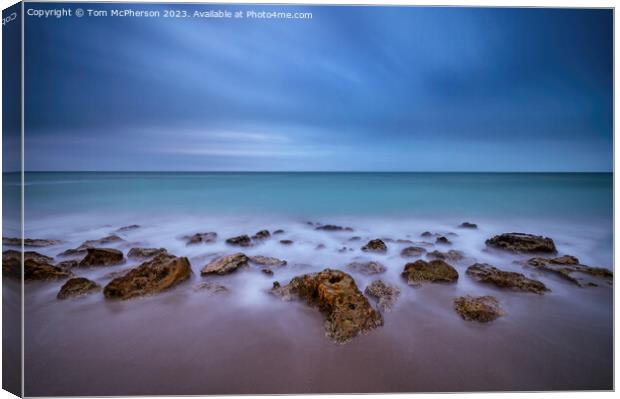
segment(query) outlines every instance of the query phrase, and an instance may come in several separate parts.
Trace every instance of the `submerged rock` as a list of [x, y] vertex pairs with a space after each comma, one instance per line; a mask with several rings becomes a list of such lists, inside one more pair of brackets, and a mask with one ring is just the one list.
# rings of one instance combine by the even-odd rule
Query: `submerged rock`
[[366, 287], [365, 292], [368, 295], [374, 298], [378, 301], [378, 306], [381, 311], [387, 311], [391, 310], [400, 295], [400, 289], [397, 287], [381, 280], [373, 280], [371, 284]]
[[86, 278], [80, 277], [76, 277], [68, 280], [61, 288], [57, 295], [57, 299], [65, 299], [71, 297], [77, 297], [86, 295], [97, 291], [101, 289], [99, 285], [92, 281]]
[[147, 248], [135, 247], [130, 249], [127, 255], [128, 258], [141, 259], [145, 259], [154, 257], [161, 254], [167, 254], [167, 250], [164, 248]]
[[187, 240], [186, 245], [192, 245], [204, 243], [204, 244], [216, 242], [218, 236], [216, 232], [208, 232], [204, 233], [197, 233], [191, 236], [187, 236], [183, 237]]
[[177, 257], [166, 254], [161, 254], [151, 260], [144, 262], [139, 266], [128, 271], [124, 276], [113, 279], [104, 289], [104, 294], [106, 298], [127, 299], [139, 296], [154, 294], [173, 287], [182, 282], [190, 278], [192, 273], [189, 261], [186, 257]]
[[278, 235], [283, 234], [286, 232], [282, 229], [278, 229], [274, 231], [273, 234], [274, 235]]
[[201, 270], [201, 275], [205, 275], [212, 274], [222, 275], [230, 273], [235, 271], [239, 268], [248, 266], [249, 258], [245, 254], [241, 253], [236, 253], [232, 255], [225, 256], [218, 258], [210, 263]]
[[347, 268], [366, 275], [370, 275], [382, 273], [386, 271], [385, 266], [378, 262], [374, 261], [369, 261], [367, 262], [354, 262], [347, 264]]
[[288, 285], [281, 286], [278, 282], [274, 282], [274, 286], [270, 292], [289, 301], [296, 297], [306, 300], [309, 305], [316, 306], [326, 317], [325, 325], [326, 334], [337, 342], [346, 342], [361, 333], [383, 325], [383, 319], [380, 313], [371, 307], [367, 299], [359, 290], [353, 278], [349, 275], [339, 270], [326, 269], [318, 273], [307, 274], [293, 278]]
[[579, 259], [573, 256], [566, 255], [561, 257], [551, 258], [531, 258], [525, 262], [526, 265], [545, 272], [549, 272], [557, 275], [581, 287], [593, 286], [597, 286], [600, 280], [606, 281], [610, 285], [613, 281], [613, 274], [609, 269], [596, 267], [592, 267], [580, 264]]
[[229, 288], [223, 285], [211, 282], [203, 282], [194, 287], [194, 291], [205, 291], [210, 293], [211, 294], [225, 294], [230, 292]]
[[[48, 239], [36, 239], [24, 238], [23, 243], [24, 247], [45, 247], [57, 245], [61, 243], [61, 241]], [[21, 246], [22, 242], [21, 238], [11, 237], [3, 237], [3, 245], [10, 246]]]
[[280, 240], [279, 243], [283, 245], [292, 245], [294, 242], [291, 240], [285, 239], [287, 240]]
[[261, 272], [269, 276], [272, 276], [274, 274], [273, 270], [272, 270], [269, 268], [264, 268], [260, 270], [262, 271]]
[[402, 273], [402, 276], [406, 279], [408, 284], [413, 286], [417, 286], [427, 282], [432, 283], [438, 282], [447, 283], [455, 283], [458, 279], [459, 275], [456, 269], [442, 260], [432, 260], [428, 262], [421, 260], [414, 261], [416, 262], [406, 264]]
[[26, 259], [24, 262], [24, 279], [28, 281], [29, 280], [52, 280], [66, 278], [71, 277], [72, 273], [64, 270], [58, 267], [45, 262], [39, 262], [33, 259]]
[[452, 244], [450, 240], [444, 236], [440, 236], [436, 238], [436, 244], [449, 245], [451, 245]]
[[122, 252], [116, 249], [108, 248], [87, 248], [87, 254], [79, 263], [79, 267], [100, 266], [109, 266], [121, 264], [125, 262]]
[[315, 228], [315, 230], [324, 231], [345, 231], [349, 232], [353, 231], [353, 228], [349, 227], [337, 226], [339, 225], [326, 224], [328, 225], [321, 225]]
[[472, 321], [485, 322], [493, 321], [504, 314], [496, 298], [492, 296], [484, 296], [478, 297], [466, 296], [462, 296], [454, 299], [454, 308], [456, 312], [460, 314], [463, 319]]
[[135, 224], [132, 225], [124, 226], [117, 229], [116, 232], [124, 232], [134, 230], [139, 228], [142, 226]]
[[385, 243], [380, 239], [374, 239], [372, 240], [371, 240], [364, 246], [361, 249], [366, 252], [378, 252], [382, 253], [387, 252], [387, 247]]
[[433, 259], [445, 260], [455, 262], [457, 262], [464, 259], [464, 254], [460, 251], [454, 250], [450, 250], [446, 252], [443, 252], [435, 250], [428, 253], [426, 257]]
[[271, 237], [271, 235], [269, 231], [267, 230], [259, 230], [253, 237], [252, 235], [252, 239], [257, 240], [261, 240], [266, 239]]
[[321, 250], [326, 248], [326, 246], [325, 245], [321, 243], [322, 244], [318, 244], [315, 248], [317, 250]]
[[249, 261], [256, 264], [266, 266], [277, 266], [275, 267], [283, 266], [287, 265], [287, 261], [278, 259], [279, 258], [258, 255], [257, 256], [253, 256], [249, 257]]
[[232, 237], [227, 239], [226, 242], [227, 244], [235, 246], [248, 247], [252, 245], [252, 241], [250, 237], [247, 235], [240, 235], [242, 236]]
[[427, 252], [425, 248], [413, 246], [408, 246], [401, 251], [401, 256], [404, 257], [417, 257]]
[[466, 274], [478, 281], [484, 283], [489, 283], [501, 288], [510, 288], [514, 290], [537, 293], [538, 294], [542, 294], [546, 291], [548, 291], [547, 287], [540, 281], [528, 278], [522, 274], [514, 272], [504, 271], [487, 264], [476, 263], [472, 265], [466, 270]]
[[554, 243], [551, 238], [529, 234], [519, 233], [504, 233], [506, 234], [497, 235], [489, 239], [485, 242], [488, 247], [504, 250], [517, 253], [551, 253], [555, 254], [557, 251]]
[[468, 222], [464, 222], [459, 225], [459, 228], [473, 229], [477, 229], [478, 228], [477, 224], [472, 223]]
[[59, 254], [59, 256], [75, 256], [87, 254], [89, 248], [93, 248], [104, 245], [118, 243], [126, 241], [120, 237], [116, 235], [111, 235], [95, 240], [88, 240], [84, 242], [78, 247], [73, 249], [69, 249]]

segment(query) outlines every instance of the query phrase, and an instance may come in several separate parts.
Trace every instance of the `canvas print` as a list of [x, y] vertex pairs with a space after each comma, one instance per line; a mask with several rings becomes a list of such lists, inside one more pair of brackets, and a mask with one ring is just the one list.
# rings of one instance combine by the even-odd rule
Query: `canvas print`
[[3, 280], [5, 388], [26, 396], [176, 395], [613, 390], [613, 13], [612, 9], [108, 3], [25, 3], [4, 12], [4, 50], [16, 65], [4, 67]]

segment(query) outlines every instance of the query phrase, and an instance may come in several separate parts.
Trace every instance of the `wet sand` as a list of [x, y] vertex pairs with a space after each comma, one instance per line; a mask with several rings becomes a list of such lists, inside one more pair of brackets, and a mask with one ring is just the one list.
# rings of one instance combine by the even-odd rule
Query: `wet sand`
[[[471, 282], [459, 266], [460, 282], [454, 285], [432, 284], [418, 289], [402, 285], [403, 294], [392, 312], [384, 313], [385, 325], [345, 344], [336, 344], [325, 336], [320, 312], [299, 302], [284, 302], [265, 293], [249, 302], [234, 299], [248, 279], [267, 289], [272, 281], [255, 269], [211, 280], [230, 285], [232, 293], [214, 296], [192, 290], [203, 278], [197, 274], [177, 288], [157, 296], [121, 302], [103, 300], [101, 293], [74, 300], [57, 301], [55, 296], [61, 283], [28, 283], [26, 291], [26, 396], [107, 395], [242, 394], [295, 393], [580, 390], [612, 390], [613, 372], [612, 287], [581, 288], [547, 275], [543, 280], [553, 290], [545, 295], [511, 292]], [[463, 321], [452, 309], [452, 298], [468, 293], [496, 295], [508, 315], [488, 324]]]

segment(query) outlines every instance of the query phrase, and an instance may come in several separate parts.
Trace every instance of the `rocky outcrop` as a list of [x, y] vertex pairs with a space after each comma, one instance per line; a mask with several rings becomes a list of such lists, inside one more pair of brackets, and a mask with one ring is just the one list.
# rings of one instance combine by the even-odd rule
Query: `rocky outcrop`
[[209, 243], [213, 243], [217, 241], [218, 236], [216, 232], [207, 232], [205, 233], [197, 233], [193, 235], [184, 237], [187, 245], [205, 244]]
[[412, 263], [407, 263], [404, 268], [402, 275], [406, 280], [409, 285], [416, 286], [426, 283], [455, 283], [458, 279], [459, 275], [456, 269], [442, 260], [432, 260], [428, 262], [422, 260], [418, 260]]
[[372, 240], [371, 240], [364, 246], [361, 249], [366, 252], [376, 252], [383, 253], [387, 252], [387, 247], [385, 243], [380, 239], [374, 239]]
[[240, 236], [232, 237], [227, 239], [226, 242], [228, 244], [234, 246], [248, 247], [252, 245], [252, 241], [250, 237], [247, 235], [242, 235]]
[[83, 255], [87, 253], [89, 248], [94, 248], [100, 246], [104, 246], [110, 244], [115, 244], [120, 243], [126, 241], [120, 237], [116, 235], [111, 235], [95, 240], [88, 240], [84, 242], [78, 247], [73, 249], [69, 249], [59, 254], [59, 256], [74, 256]]
[[552, 273], [561, 277], [581, 287], [596, 286], [602, 281], [612, 284], [613, 280], [613, 274], [609, 269], [596, 267], [592, 267], [580, 264], [579, 259], [573, 256], [566, 255], [561, 257], [551, 258], [531, 258], [525, 262], [526, 265], [542, 271]]
[[68, 280], [61, 288], [57, 295], [57, 299], [65, 299], [71, 297], [77, 297], [82, 296], [93, 293], [100, 290], [101, 288], [98, 284], [86, 278], [80, 277], [76, 277]]
[[108, 248], [87, 248], [87, 254], [79, 263], [79, 267], [102, 266], [109, 266], [121, 264], [125, 262], [122, 252], [116, 249]]
[[230, 292], [229, 288], [223, 285], [211, 282], [203, 282], [194, 287], [194, 291], [199, 291], [208, 292], [208, 293], [213, 295], [218, 294], [226, 294]]
[[337, 226], [339, 225], [326, 224], [328, 225], [321, 225], [316, 227], [315, 230], [324, 231], [328, 231], [332, 232], [339, 231], [345, 231], [350, 232], [354, 231], [353, 228], [349, 227]]
[[436, 259], [454, 262], [460, 261], [464, 259], [464, 254], [460, 251], [454, 250], [450, 250], [446, 252], [443, 252], [436, 250], [428, 253], [427, 257], [432, 259]]
[[369, 261], [367, 262], [354, 262], [347, 264], [347, 268], [365, 275], [370, 275], [382, 273], [386, 271], [385, 266], [378, 262], [374, 261]]
[[385, 282], [381, 280], [374, 280], [365, 288], [365, 293], [370, 296], [377, 300], [379, 309], [384, 312], [392, 309], [397, 300], [401, 293], [399, 288], [395, 286]]
[[64, 270], [70, 270], [74, 268], [79, 267], [79, 261], [75, 260], [66, 260], [68, 261], [63, 261], [56, 264], [56, 266]]
[[481, 322], [490, 322], [505, 314], [503, 313], [496, 298], [492, 296], [484, 296], [478, 297], [466, 296], [462, 296], [454, 299], [454, 309], [465, 320]]
[[[23, 241], [24, 247], [45, 247], [57, 245], [62, 242], [57, 240], [43, 239], [35, 239], [25, 238]], [[8, 246], [17, 246], [21, 247], [22, 243], [21, 238], [9, 237], [3, 237], [3, 245]]]
[[491, 284], [501, 288], [509, 288], [518, 291], [530, 292], [542, 294], [549, 289], [540, 281], [525, 277], [523, 274], [514, 272], [504, 271], [487, 264], [476, 263], [472, 265], [466, 270], [466, 274], [479, 282]]
[[476, 229], [478, 228], [477, 224], [472, 223], [468, 222], [464, 222], [459, 225], [459, 228], [470, 229]]
[[190, 264], [187, 258], [183, 257], [177, 257], [166, 254], [161, 254], [153, 259], [145, 262], [139, 266], [132, 269], [123, 276], [114, 279], [104, 287], [104, 294], [106, 298], [122, 299], [124, 300], [135, 297], [154, 294], [169, 289], [190, 278], [192, 273]]
[[554, 243], [551, 238], [529, 234], [519, 233], [504, 233], [506, 234], [497, 235], [485, 241], [487, 246], [493, 248], [518, 253], [548, 253], [555, 254], [557, 251]]
[[218, 258], [207, 265], [201, 270], [201, 275], [207, 275], [212, 274], [223, 275], [231, 273], [235, 271], [239, 268], [248, 266], [249, 258], [245, 254], [241, 253], [236, 253], [232, 255], [225, 256]]
[[383, 319], [380, 313], [371, 307], [368, 300], [359, 290], [353, 278], [349, 275], [339, 270], [326, 269], [318, 273], [307, 274], [293, 278], [288, 285], [280, 286], [279, 282], [274, 282], [274, 286], [271, 292], [276, 295], [288, 300], [298, 297], [304, 300], [309, 304], [318, 308], [325, 316], [325, 325], [326, 334], [337, 342], [346, 342], [361, 333], [383, 325]]
[[135, 247], [130, 249], [127, 255], [128, 258], [137, 259], [146, 259], [151, 258], [157, 256], [161, 254], [166, 254], [167, 250], [164, 248], [149, 248]]
[[418, 257], [422, 255], [427, 252], [425, 248], [414, 246], [408, 246], [401, 251], [401, 256], [404, 257]]
[[274, 267], [278, 267], [287, 265], [287, 261], [272, 257], [258, 255], [256, 256], [252, 256], [248, 258], [250, 262], [258, 265]]
[[26, 259], [24, 262], [24, 278], [26, 281], [33, 280], [53, 280], [67, 278], [72, 276], [72, 273], [45, 262], [39, 262], [33, 259]]

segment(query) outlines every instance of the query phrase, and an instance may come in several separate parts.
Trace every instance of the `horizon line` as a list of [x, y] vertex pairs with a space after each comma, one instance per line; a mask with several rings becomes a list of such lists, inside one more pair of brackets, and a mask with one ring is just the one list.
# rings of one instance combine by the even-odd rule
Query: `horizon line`
[[[614, 173], [614, 171], [522, 171], [400, 171], [378, 170], [372, 171], [356, 170], [314, 171], [280, 170], [282, 171], [264, 170], [255, 171], [247, 170], [231, 170], [227, 171], [217, 170], [127, 170], [52, 170], [48, 171], [34, 170], [25, 170], [24, 173], [471, 173], [475, 174], [492, 173], [528, 173], [532, 174], [539, 173], [580, 173], [584, 174], [591, 173]], [[3, 171], [3, 173], [20, 173], [23, 171], [19, 170], [17, 171]]]

